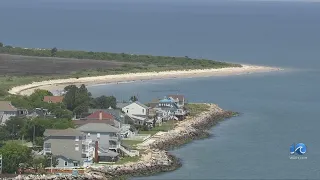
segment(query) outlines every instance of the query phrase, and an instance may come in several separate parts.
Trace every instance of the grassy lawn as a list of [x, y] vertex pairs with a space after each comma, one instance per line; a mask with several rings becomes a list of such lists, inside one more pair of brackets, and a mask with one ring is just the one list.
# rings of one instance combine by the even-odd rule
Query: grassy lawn
[[172, 120], [170, 120], [164, 123], [160, 126], [157, 125], [156, 127], [151, 129], [152, 130], [146, 131], [139, 131], [139, 134], [149, 134], [153, 135], [160, 131], [164, 131], [166, 132], [174, 128], [176, 123], [176, 121]]
[[201, 112], [208, 111], [209, 107], [209, 105], [203, 104], [197, 104], [189, 103], [191, 104], [186, 104], [185, 107], [190, 111], [190, 115], [193, 116], [195, 116], [201, 113]]
[[123, 157], [120, 157], [119, 161], [115, 162], [116, 163], [110, 162], [102, 162], [94, 165], [119, 165], [124, 164], [130, 162], [135, 162], [139, 161], [140, 157], [138, 156], [131, 157], [127, 156]]
[[124, 144], [129, 146], [133, 148], [138, 144], [143, 142], [144, 141], [134, 140], [122, 140], [122, 141]]
[[120, 165], [118, 164], [124, 164], [130, 162], [135, 162], [139, 161], [140, 157], [138, 156], [131, 157], [127, 156], [125, 157], [121, 157], [119, 161], [114, 164]]

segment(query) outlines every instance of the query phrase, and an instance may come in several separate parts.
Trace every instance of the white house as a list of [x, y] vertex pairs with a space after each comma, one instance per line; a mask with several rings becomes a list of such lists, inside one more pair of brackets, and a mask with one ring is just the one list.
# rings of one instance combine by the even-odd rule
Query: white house
[[147, 106], [137, 101], [136, 101], [122, 108], [122, 111], [126, 113], [127, 115], [132, 116], [132, 115], [135, 116], [149, 116], [149, 109], [151, 109]]

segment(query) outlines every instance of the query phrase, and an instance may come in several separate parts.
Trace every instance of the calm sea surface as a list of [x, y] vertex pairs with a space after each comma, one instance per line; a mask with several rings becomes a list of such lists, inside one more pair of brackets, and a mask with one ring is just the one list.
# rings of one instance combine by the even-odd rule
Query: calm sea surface
[[[162, 80], [90, 87], [94, 95], [114, 95], [119, 99], [127, 100], [131, 95], [137, 94], [142, 102], [146, 102], [155, 97], [161, 97], [167, 94], [182, 93], [191, 101], [216, 103], [226, 109], [242, 112], [241, 116], [224, 121], [212, 129], [214, 138], [194, 142], [172, 152], [183, 159], [184, 166], [176, 171], [142, 179], [320, 179], [320, 154], [319, 129], [320, 87], [319, 83], [320, 75], [320, 3], [304, 2], [207, 1], [157, 0], [144, 1], [78, 0], [0, 0], [0, 41], [15, 46], [57, 48], [163, 55], [173, 55], [210, 58], [225, 61], [277, 66], [290, 69], [284, 72], [245, 75], [241, 76]], [[307, 146], [306, 160], [289, 160], [289, 145], [303, 141]]]

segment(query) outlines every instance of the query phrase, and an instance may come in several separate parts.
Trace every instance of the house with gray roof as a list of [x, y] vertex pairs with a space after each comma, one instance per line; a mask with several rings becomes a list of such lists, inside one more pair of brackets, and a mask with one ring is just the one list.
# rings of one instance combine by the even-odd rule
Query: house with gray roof
[[85, 138], [84, 134], [80, 131], [75, 129], [68, 128], [70, 129], [46, 129], [44, 133], [44, 137], [43, 152], [44, 155], [49, 154], [51, 154], [58, 157], [58, 159], [59, 163], [58, 163], [57, 167], [69, 168], [78, 167], [82, 166], [84, 161], [82, 154], [82, 144], [85, 139]]
[[117, 102], [116, 107], [119, 109], [121, 109], [126, 106], [132, 103], [130, 102]]
[[0, 101], [0, 124], [4, 124], [10, 117], [13, 117], [18, 115], [18, 109], [12, 105], [10, 101]]
[[94, 142], [97, 141], [99, 146], [99, 150], [98, 152], [100, 161], [104, 160], [105, 161], [111, 161], [115, 160], [116, 157], [117, 159], [118, 154], [121, 144], [120, 133], [120, 129], [118, 128], [105, 123], [87, 123], [77, 128], [77, 130], [83, 132], [88, 143], [87, 146], [91, 146], [90, 142]]

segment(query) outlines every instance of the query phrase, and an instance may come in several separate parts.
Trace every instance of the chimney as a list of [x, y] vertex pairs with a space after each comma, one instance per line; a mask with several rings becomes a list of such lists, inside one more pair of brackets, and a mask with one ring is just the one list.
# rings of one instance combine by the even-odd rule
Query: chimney
[[99, 116], [99, 120], [102, 120], [102, 111], [100, 111]]
[[95, 163], [99, 163], [99, 159], [98, 152], [99, 146], [98, 141], [95, 141], [95, 157], [94, 155], [95, 159]]

